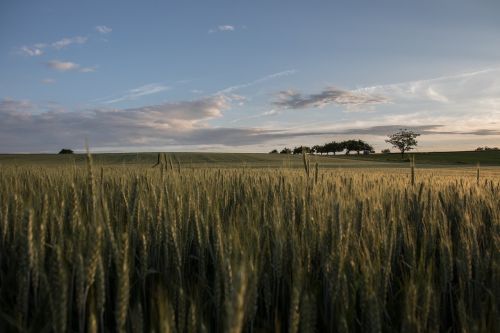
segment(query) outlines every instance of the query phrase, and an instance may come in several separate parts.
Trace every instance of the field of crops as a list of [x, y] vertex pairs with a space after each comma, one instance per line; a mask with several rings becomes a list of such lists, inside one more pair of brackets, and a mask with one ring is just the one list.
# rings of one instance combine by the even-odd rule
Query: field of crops
[[499, 328], [500, 270], [500, 174], [497, 170], [482, 170], [478, 182], [473, 169], [417, 169], [414, 186], [410, 182], [408, 169], [326, 168], [311, 162], [302, 169], [287, 166], [251, 168], [218, 168], [164, 160], [157, 166], [92, 163], [90, 159], [87, 164], [70, 163], [60, 166], [56, 164], [4, 163], [0, 166], [0, 331], [61, 332], [102, 332], [107, 331], [152, 332], [493, 332]]
[[408, 162], [411, 156], [415, 155], [417, 163], [422, 164], [445, 165], [475, 165], [479, 163], [484, 166], [486, 165], [495, 166], [500, 166], [500, 151], [491, 150], [489, 151], [464, 151], [442, 152], [426, 152], [406, 153], [403, 158], [400, 153], [360, 155], [352, 154], [348, 156], [342, 155], [337, 156], [340, 158], [347, 157], [352, 160], [378, 162], [403, 163]]

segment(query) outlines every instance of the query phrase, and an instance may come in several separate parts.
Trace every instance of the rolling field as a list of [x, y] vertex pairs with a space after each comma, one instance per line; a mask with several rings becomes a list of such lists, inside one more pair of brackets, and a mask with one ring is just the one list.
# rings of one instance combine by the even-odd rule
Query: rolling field
[[474, 151], [464, 151], [462, 152], [449, 152], [411, 153], [406, 153], [403, 160], [400, 153], [382, 154], [361, 155], [351, 154], [348, 158], [352, 160], [380, 162], [397, 163], [407, 163], [410, 156], [415, 155], [416, 163], [420, 164], [445, 165], [457, 166], [460, 165], [475, 165], [479, 162], [481, 165], [500, 166], [500, 151], [482, 151], [478, 152]]
[[[166, 153], [167, 159], [171, 160], [176, 166], [179, 162], [183, 168], [234, 168], [249, 167], [264, 168], [268, 167], [273, 168], [288, 167], [298, 168], [303, 166], [302, 155], [287, 155], [255, 153]], [[75, 165], [85, 165], [86, 158], [85, 154], [64, 155], [48, 154], [30, 154], [24, 155], [21, 154], [17, 155], [0, 155], [0, 164], [9, 165], [29, 165], [38, 166], [43, 165], [48, 166]], [[158, 153], [103, 153], [93, 155], [93, 161], [95, 165], [112, 166], [153, 166], [157, 161]], [[311, 160], [316, 161], [326, 168], [339, 166], [356, 167], [365, 166], [373, 164], [369, 161], [333, 160], [333, 158], [324, 156], [310, 156]]]
[[500, 286], [500, 167], [481, 168], [478, 181], [475, 167], [424, 167], [416, 170], [415, 185], [410, 184], [410, 170], [401, 164], [337, 158], [249, 154], [169, 153], [156, 168], [157, 155], [153, 153], [60, 156], [54, 155], [0, 155], [0, 331], [121, 332], [494, 332], [499, 326]]

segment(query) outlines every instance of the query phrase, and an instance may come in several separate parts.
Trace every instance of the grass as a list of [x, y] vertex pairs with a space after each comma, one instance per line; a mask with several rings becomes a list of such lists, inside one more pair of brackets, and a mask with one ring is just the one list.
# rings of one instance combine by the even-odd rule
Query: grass
[[[294, 157], [285, 166], [281, 157], [267, 155], [173, 154], [181, 162], [151, 167], [156, 161], [156, 155], [141, 155], [133, 162], [132, 154], [94, 155], [94, 162], [78, 156], [25, 156], [2, 160], [0, 170], [0, 332], [10, 331], [247, 332], [382, 332], [493, 331], [499, 326], [500, 264], [500, 174], [497, 169], [482, 169], [478, 185], [475, 171], [467, 168], [419, 169], [415, 169], [415, 185], [411, 186], [409, 168], [374, 169], [371, 163]], [[323, 161], [343, 166], [358, 163], [358, 169], [324, 167]], [[241, 167], [251, 159], [256, 167]], [[268, 167], [274, 158], [276, 167]]]
[[[238, 167], [261, 168], [279, 168], [286, 167], [299, 168], [303, 166], [302, 155], [296, 155], [266, 154], [261, 153], [167, 153], [167, 159], [171, 160], [175, 164], [180, 163], [183, 167], [188, 168], [192, 167], [197, 168], [201, 167], [206, 168], [233, 168]], [[86, 158], [85, 154], [64, 155], [50, 154], [4, 154], [0, 156], [0, 164], [7, 165], [30, 166], [36, 166], [40, 165], [49, 166], [60, 166], [85, 165]], [[140, 166], [144, 167], [153, 166], [157, 161], [158, 153], [103, 153], [93, 155], [93, 163], [98, 166]], [[324, 168], [337, 167], [364, 167], [374, 164], [366, 161], [335, 160], [329, 157], [323, 156], [310, 156], [311, 161], [320, 163]]]
[[[309, 155], [310, 160], [321, 164], [323, 168], [354, 167], [378, 167], [382, 168], [395, 167], [399, 168], [404, 164], [409, 164], [411, 155], [416, 155], [416, 165], [420, 167], [464, 166], [468, 167], [475, 166], [478, 162], [483, 166], [500, 166], [500, 151], [485, 151], [481, 152], [447, 152], [425, 153], [406, 153], [404, 160], [398, 153], [384, 154], [358, 155], [354, 154], [348, 155], [329, 156]], [[180, 162], [184, 167], [229, 168], [240, 167], [263, 168], [268, 167], [272, 168], [287, 167], [300, 168], [303, 164], [301, 155], [292, 155], [253, 153], [190, 153], [181, 152], [177, 153], [168, 153], [168, 158], [175, 163]], [[0, 154], [0, 165], [51, 165], [56, 166], [77, 164], [81, 165], [85, 164], [85, 154], [64, 155], [48, 154]], [[94, 164], [101, 166], [147, 166], [156, 164], [158, 153], [103, 153], [94, 155]]]
[[417, 165], [418, 164], [447, 165], [475, 165], [479, 162], [481, 165], [496, 166], [500, 166], [500, 151], [482, 151], [478, 152], [474, 151], [461, 151], [457, 152], [432, 152], [426, 153], [422, 152], [412, 153], [414, 152], [406, 153], [403, 159], [399, 153], [382, 154], [360, 155], [352, 154], [348, 156], [342, 155], [336, 158], [347, 158], [353, 160], [378, 162], [401, 163], [408, 163], [411, 155], [415, 155]]

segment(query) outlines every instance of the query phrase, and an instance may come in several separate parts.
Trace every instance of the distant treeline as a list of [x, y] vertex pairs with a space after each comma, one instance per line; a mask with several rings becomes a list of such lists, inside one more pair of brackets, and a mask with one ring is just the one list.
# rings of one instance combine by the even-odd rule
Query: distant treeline
[[345, 152], [347, 155], [354, 151], [359, 155], [361, 151], [366, 154], [375, 152], [372, 146], [366, 142], [358, 139], [359, 140], [347, 140], [339, 142], [334, 141], [320, 145], [316, 145], [311, 147], [305, 146], [294, 147], [293, 149], [286, 147], [279, 151], [275, 149], [269, 153], [292, 154], [301, 154], [302, 152], [322, 155], [331, 153], [335, 156], [337, 152]]
[[497, 151], [500, 149], [497, 147], [490, 147], [486, 146], [484, 147], [480, 147], [476, 148], [476, 151]]

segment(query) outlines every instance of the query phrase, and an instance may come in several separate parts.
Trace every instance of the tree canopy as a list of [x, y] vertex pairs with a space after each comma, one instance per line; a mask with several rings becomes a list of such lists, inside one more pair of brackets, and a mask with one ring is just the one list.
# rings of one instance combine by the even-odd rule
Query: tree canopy
[[403, 158], [405, 152], [413, 149], [417, 146], [417, 142], [416, 138], [421, 135], [420, 134], [410, 130], [404, 129], [400, 129], [399, 131], [393, 134], [389, 135], [389, 139], [385, 140], [388, 143], [392, 144], [394, 148], [400, 149]]
[[74, 153], [73, 150], [69, 149], [61, 149], [58, 154], [72, 154]]

